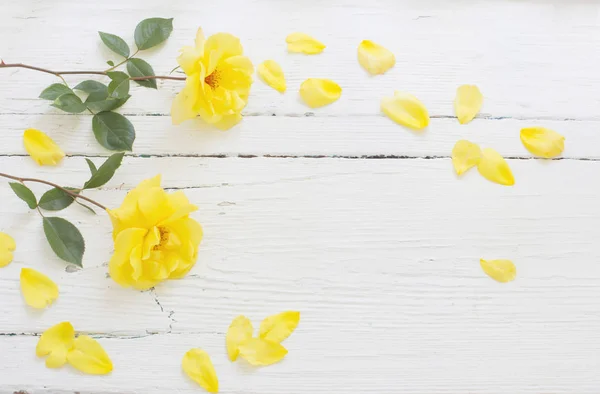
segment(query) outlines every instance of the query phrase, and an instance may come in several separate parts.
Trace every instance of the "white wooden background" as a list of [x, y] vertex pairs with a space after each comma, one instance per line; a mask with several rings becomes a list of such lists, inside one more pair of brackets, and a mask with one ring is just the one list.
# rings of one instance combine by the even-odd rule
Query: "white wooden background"
[[[175, 81], [161, 82], [158, 92], [137, 87], [122, 112], [129, 115], [138, 132], [134, 150], [109, 185], [88, 195], [113, 208], [141, 180], [162, 172], [165, 187], [184, 190], [201, 209], [194, 215], [206, 228], [197, 266], [186, 279], [161, 284], [152, 292], [138, 292], [121, 288], [105, 276], [112, 246], [110, 222], [104, 213], [94, 217], [75, 205], [63, 214], [79, 225], [88, 243], [83, 269], [70, 273], [45, 243], [39, 217], [13, 195], [7, 184], [0, 184], [0, 229], [15, 236], [18, 246], [14, 263], [0, 271], [0, 393], [39, 393], [154, 394], [203, 392], [180, 372], [182, 355], [191, 347], [201, 347], [211, 353], [225, 394], [389, 393], [426, 394], [600, 393], [600, 6], [594, 1], [272, 0], [114, 0], [92, 1], [3, 0], [0, 13], [0, 56], [7, 62], [20, 62], [56, 69], [104, 69], [106, 60], [118, 58], [102, 47], [97, 30], [119, 34], [132, 44], [135, 24], [148, 16], [174, 17], [174, 31], [166, 45], [143, 54], [159, 74], [172, 70], [179, 47], [190, 44], [199, 25], [209, 34], [224, 30], [239, 36], [255, 65], [270, 57], [281, 63], [288, 79], [288, 92], [282, 95], [256, 80], [242, 124], [227, 132], [209, 130], [197, 121], [173, 128], [168, 115], [171, 100], [182, 85]], [[35, 97], [57, 78], [25, 70], [0, 70], [0, 170], [20, 176], [36, 176], [76, 187], [88, 177], [84, 156], [99, 162], [109, 154], [93, 140], [90, 115], [65, 115]], [[246, 314], [258, 325], [264, 316], [290, 309], [302, 311], [301, 325], [285, 344], [290, 352], [282, 363], [257, 370], [226, 360], [224, 332], [235, 315]], [[116, 369], [107, 377], [85, 376], [68, 367], [51, 371], [35, 356], [34, 347], [42, 330], [67, 319], [81, 332], [92, 333], [111, 355]], [[487, 182], [474, 170], [457, 180], [449, 158], [453, 144], [462, 137], [494, 148], [509, 158], [517, 183], [512, 189]], [[426, 104], [433, 118], [427, 131], [418, 134], [397, 126], [379, 112], [379, 100], [399, 89], [413, 93]], [[54, 278], [62, 291], [56, 304], [42, 313], [29, 310], [21, 299], [18, 277], [22, 266], [34, 267]], [[518, 140], [521, 126], [544, 125], [567, 136], [562, 160], [534, 160]], [[69, 154], [59, 168], [38, 168], [24, 152], [21, 133], [30, 126], [45, 130]], [[326, 108], [310, 110], [299, 101], [297, 87], [308, 77], [334, 78], [343, 88], [342, 99]], [[398, 64], [385, 76], [370, 78], [356, 61], [356, 46], [368, 37], [395, 52]], [[486, 98], [481, 115], [469, 125], [461, 126], [453, 116], [452, 102], [458, 84], [477, 83]], [[287, 55], [284, 37], [295, 30], [310, 33], [328, 45], [321, 56]], [[479, 267], [479, 257], [512, 259], [518, 267], [517, 280], [508, 284], [494, 283]]]

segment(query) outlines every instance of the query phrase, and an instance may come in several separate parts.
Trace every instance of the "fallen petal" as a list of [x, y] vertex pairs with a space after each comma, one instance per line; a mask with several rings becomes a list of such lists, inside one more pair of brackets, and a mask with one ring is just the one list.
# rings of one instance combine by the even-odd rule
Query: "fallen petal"
[[417, 130], [421, 130], [428, 126], [429, 122], [429, 117], [427, 109], [422, 102], [413, 95], [396, 91], [394, 97], [387, 97], [382, 99], [381, 104], [382, 111], [390, 118], [401, 125]]
[[14, 239], [8, 234], [0, 232], [0, 267], [4, 267], [8, 265], [13, 259], [13, 252], [16, 248], [16, 244]]
[[482, 150], [481, 158], [477, 166], [479, 173], [487, 179], [491, 181], [502, 185], [511, 186], [515, 183], [513, 175], [508, 164], [500, 154], [491, 148], [486, 148]]
[[67, 358], [70, 365], [82, 372], [94, 375], [104, 375], [110, 373], [113, 369], [113, 365], [107, 353], [95, 339], [85, 335], [81, 335], [74, 340], [74, 348], [68, 353]]
[[197, 348], [192, 348], [184, 356], [182, 362], [182, 367], [185, 373], [194, 381], [210, 393], [218, 393], [219, 384], [215, 369], [209, 355], [204, 350]]
[[457, 90], [456, 97], [454, 103], [455, 112], [458, 119], [461, 124], [469, 123], [479, 112], [483, 103], [483, 96], [477, 86], [473, 85], [462, 85]]
[[332, 103], [338, 100], [341, 95], [342, 91], [341, 87], [336, 83], [330, 80], [326, 79], [309, 78], [302, 83], [300, 89], [300, 95], [304, 101], [309, 107], [314, 108], [321, 107]]
[[58, 286], [47, 276], [31, 268], [21, 268], [20, 281], [21, 291], [26, 303], [33, 308], [42, 309], [52, 304], [57, 298], [59, 294]]
[[267, 366], [279, 362], [285, 357], [288, 352], [281, 344], [263, 339], [259, 338], [252, 338], [239, 346], [239, 355], [252, 365], [257, 366]]
[[277, 343], [280, 343], [290, 336], [293, 331], [295, 330], [299, 323], [300, 319], [300, 312], [294, 311], [286, 311], [266, 318], [261, 322], [259, 333], [259, 337], [266, 340]]
[[286, 91], [286, 83], [284, 74], [282, 69], [279, 64], [272, 60], [267, 60], [258, 66], [257, 70], [259, 75], [269, 86], [282, 93]]
[[471, 168], [479, 163], [481, 156], [481, 148], [476, 144], [466, 140], [458, 140], [452, 151], [452, 162], [457, 175], [461, 175]]
[[286, 37], [288, 52], [309, 54], [317, 54], [323, 51], [326, 46], [322, 43], [314, 38], [306, 34], [302, 33], [292, 33]]
[[370, 73], [374, 75], [379, 74], [383, 74], [388, 70], [395, 65], [395, 57], [393, 53], [387, 49], [369, 40], [364, 40], [359, 44], [358, 51], [358, 60], [361, 66], [367, 70]]
[[46, 360], [46, 366], [49, 368], [57, 368], [63, 365], [67, 362], [67, 355], [74, 345], [74, 329], [70, 322], [62, 322], [46, 330], [41, 336], [36, 346], [36, 355], [39, 357], [48, 356]]
[[41, 131], [36, 129], [26, 129], [23, 138], [25, 148], [29, 155], [40, 165], [56, 165], [64, 158], [65, 154], [55, 142], [47, 135]]
[[550, 158], [558, 156], [563, 152], [565, 137], [553, 130], [541, 127], [521, 128], [520, 134], [520, 138], [524, 146], [534, 155], [545, 158]]
[[505, 283], [514, 280], [516, 276], [516, 268], [512, 261], [508, 260], [489, 260], [480, 259], [480, 264], [484, 272], [493, 279], [499, 282]]
[[251, 321], [246, 316], [239, 316], [234, 319], [229, 328], [226, 335], [226, 346], [229, 358], [232, 361], [236, 361], [239, 354], [239, 345], [252, 338], [253, 328]]

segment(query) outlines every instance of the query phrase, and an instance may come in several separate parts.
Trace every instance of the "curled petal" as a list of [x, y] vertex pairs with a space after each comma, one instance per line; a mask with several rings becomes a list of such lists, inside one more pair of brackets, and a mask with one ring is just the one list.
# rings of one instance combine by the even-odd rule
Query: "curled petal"
[[257, 366], [267, 366], [279, 362], [285, 357], [288, 352], [281, 344], [260, 338], [252, 338], [239, 346], [239, 355], [252, 365]]
[[55, 142], [47, 135], [41, 131], [36, 129], [29, 129], [25, 130], [23, 139], [25, 148], [34, 161], [40, 165], [56, 165], [64, 158], [65, 154]]
[[393, 53], [387, 49], [369, 40], [364, 40], [359, 44], [358, 51], [358, 60], [362, 67], [366, 69], [369, 73], [374, 75], [379, 74], [384, 74], [389, 69], [395, 65], [395, 57]]
[[239, 354], [239, 345], [245, 342], [251, 338], [253, 333], [253, 327], [251, 322], [246, 316], [239, 316], [234, 319], [229, 328], [226, 335], [226, 345], [229, 358], [232, 361], [236, 361]]
[[261, 78], [270, 86], [281, 93], [285, 92], [286, 88], [286, 83], [284, 74], [279, 64], [272, 60], [267, 60], [258, 66], [258, 73]]
[[195, 348], [188, 351], [184, 356], [182, 362], [182, 367], [185, 373], [194, 381], [210, 393], [218, 393], [219, 384], [215, 369], [209, 355], [203, 350]]
[[381, 100], [381, 110], [390, 118], [401, 125], [417, 130], [421, 130], [428, 126], [429, 122], [429, 115], [427, 109], [421, 101], [413, 95], [396, 91], [393, 98], [386, 97]]
[[46, 366], [49, 368], [57, 368], [63, 365], [67, 362], [67, 355], [74, 345], [74, 329], [70, 322], [62, 322], [46, 330], [41, 336], [36, 347], [36, 355], [39, 357], [48, 356], [46, 359]]
[[462, 85], [457, 90], [456, 97], [454, 103], [455, 112], [458, 119], [461, 124], [469, 123], [479, 112], [483, 103], [483, 96], [477, 86], [473, 85]]
[[31, 268], [21, 268], [20, 281], [21, 291], [26, 303], [33, 308], [42, 309], [52, 304], [57, 298], [59, 294], [58, 286], [47, 276]]
[[563, 152], [565, 137], [553, 130], [541, 127], [521, 128], [520, 134], [520, 138], [523, 144], [532, 154], [545, 158], [551, 158], [559, 155]]
[[99, 343], [94, 339], [85, 335], [81, 335], [74, 340], [74, 348], [70, 350], [67, 356], [67, 359], [70, 365], [82, 372], [94, 375], [104, 375], [110, 373], [113, 369], [113, 365], [108, 355]]
[[512, 261], [508, 260], [488, 260], [480, 259], [480, 264], [484, 272], [493, 279], [499, 282], [505, 283], [514, 280], [516, 276], [516, 268]]
[[511, 186], [515, 183], [513, 175], [508, 164], [500, 154], [491, 148], [486, 148], [482, 150], [481, 157], [477, 167], [480, 174], [490, 181], [503, 185]]
[[294, 311], [286, 311], [266, 318], [261, 322], [259, 333], [260, 338], [273, 342], [279, 343], [288, 338], [298, 325], [300, 320], [300, 312]]
[[341, 95], [342, 91], [341, 87], [336, 83], [330, 80], [326, 79], [309, 78], [302, 83], [300, 87], [300, 95], [304, 101], [309, 107], [314, 108], [321, 107], [332, 103], [338, 100]]
[[293, 33], [287, 36], [286, 40], [288, 52], [300, 53], [309, 54], [317, 54], [323, 51], [326, 46], [322, 43], [314, 38], [306, 34], [297, 32], [299, 33]]
[[9, 264], [13, 259], [13, 252], [16, 248], [16, 244], [14, 239], [9, 235], [0, 231], [0, 267], [3, 267]]
[[480, 147], [476, 144], [465, 140], [459, 140], [455, 145], [452, 151], [452, 162], [457, 175], [461, 175], [469, 169], [474, 166], [478, 164], [481, 157], [481, 151]]

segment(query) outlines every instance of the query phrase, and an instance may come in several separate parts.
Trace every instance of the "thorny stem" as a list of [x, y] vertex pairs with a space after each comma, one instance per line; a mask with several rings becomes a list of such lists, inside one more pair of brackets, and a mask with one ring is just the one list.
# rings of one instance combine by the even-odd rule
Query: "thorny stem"
[[22, 178], [3, 173], [0, 173], [0, 177], [4, 177], [10, 179], [23, 183], [28, 182], [33, 182], [45, 184], [59, 189], [73, 197], [75, 199], [79, 198], [88, 202], [95, 205], [103, 210], [107, 210], [107, 208], [101, 204], [87, 197], [77, 193], [75, 193], [58, 185], [51, 182], [39, 179], [31, 178]]

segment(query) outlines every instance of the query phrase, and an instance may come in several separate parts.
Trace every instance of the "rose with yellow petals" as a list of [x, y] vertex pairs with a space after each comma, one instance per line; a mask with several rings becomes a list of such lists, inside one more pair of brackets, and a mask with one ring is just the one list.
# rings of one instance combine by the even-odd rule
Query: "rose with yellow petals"
[[202, 228], [198, 222], [189, 217], [190, 213], [196, 211], [197, 207], [191, 204], [182, 191], [169, 194], [160, 186], [160, 175], [144, 181], [128, 193], [120, 207], [113, 210], [107, 210], [113, 224], [114, 253], [109, 263], [109, 271], [113, 280], [125, 287], [132, 287], [139, 290], [146, 290], [164, 280], [182, 278], [194, 265], [197, 258], [198, 248], [203, 236]]
[[272, 60], [267, 60], [258, 66], [258, 73], [261, 78], [266, 83], [271, 87], [276, 90], [282, 93], [286, 91], [286, 83], [284, 74], [282, 69], [278, 63]]
[[479, 173], [487, 179], [496, 183], [507, 186], [512, 186], [515, 182], [512, 172], [508, 164], [500, 154], [491, 148], [486, 148], [482, 150], [480, 159], [477, 166]]
[[455, 145], [452, 151], [452, 162], [457, 175], [461, 175], [468, 170], [479, 163], [481, 156], [481, 148], [476, 144], [466, 140], [459, 140]]
[[62, 322], [46, 330], [41, 336], [36, 347], [36, 355], [39, 357], [47, 356], [46, 361], [46, 366], [49, 368], [57, 368], [63, 366], [67, 361], [68, 352], [74, 347], [74, 329], [71, 323], [67, 322]]
[[242, 119], [241, 112], [246, 105], [252, 82], [253, 65], [249, 58], [243, 55], [243, 49], [239, 39], [229, 33], [218, 33], [205, 39], [202, 30], [198, 29], [196, 37], [195, 46], [187, 46], [181, 49], [181, 55], [176, 59], [187, 76], [185, 86], [172, 103], [171, 114], [173, 124], [179, 124], [186, 120], [200, 116], [204, 121], [221, 129], [230, 129]]
[[465, 124], [471, 121], [479, 112], [483, 103], [483, 96], [477, 86], [473, 85], [462, 85], [457, 90], [456, 97], [454, 103], [455, 112], [460, 124]]
[[300, 87], [300, 96], [309, 107], [316, 108], [328, 105], [338, 100], [342, 92], [342, 88], [336, 83], [327, 79], [309, 78], [302, 83]]
[[182, 368], [187, 375], [195, 382], [210, 393], [217, 393], [219, 389], [219, 384], [215, 369], [209, 355], [204, 350], [197, 348], [195, 348], [188, 351], [184, 356], [182, 362]]
[[0, 267], [4, 267], [11, 263], [13, 259], [13, 252], [16, 248], [16, 244], [14, 239], [9, 235], [0, 231]]
[[372, 75], [383, 74], [392, 67], [394, 66], [396, 61], [393, 53], [387, 49], [369, 40], [364, 40], [359, 44], [358, 51], [358, 60], [361, 66], [366, 69]]
[[309, 55], [321, 53], [326, 47], [323, 43], [308, 35], [304, 33], [293, 33], [287, 36], [286, 40], [288, 52], [297, 53], [303, 53]]
[[40, 165], [48, 165], [52, 166], [56, 165], [64, 158], [65, 154], [55, 142], [47, 135], [41, 131], [36, 129], [28, 129], [24, 131], [23, 140], [25, 149], [35, 162]]
[[524, 146], [534, 155], [545, 158], [550, 158], [558, 156], [563, 152], [565, 137], [553, 130], [541, 127], [530, 127], [521, 129], [520, 134], [520, 138]]
[[480, 264], [484, 272], [493, 279], [499, 282], [504, 283], [509, 282], [515, 279], [516, 275], [516, 268], [512, 261], [508, 260], [488, 260], [480, 259]]
[[401, 125], [417, 130], [421, 130], [428, 126], [429, 122], [429, 114], [424, 104], [417, 98], [410, 94], [396, 91], [393, 97], [386, 97], [381, 100], [381, 110], [391, 119]]
[[20, 281], [21, 291], [26, 303], [33, 308], [42, 309], [50, 305], [58, 298], [59, 292], [58, 286], [47, 276], [31, 268], [21, 268]]

